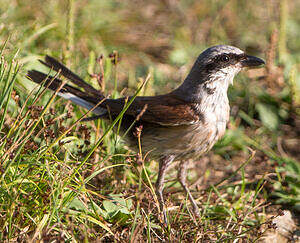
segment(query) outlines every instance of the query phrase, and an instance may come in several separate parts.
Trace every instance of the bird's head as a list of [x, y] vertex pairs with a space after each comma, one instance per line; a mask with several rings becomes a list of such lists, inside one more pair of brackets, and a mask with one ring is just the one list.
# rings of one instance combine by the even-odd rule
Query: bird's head
[[[215, 93], [215, 91], [219, 93], [226, 93], [229, 85], [233, 83], [234, 76], [243, 68], [253, 68], [258, 67], [265, 63], [263, 60], [257, 57], [248, 55], [238, 48], [226, 45], [219, 45], [208, 48], [200, 54], [184, 82], [175, 92], [187, 100], [196, 101], [207, 95], [211, 95]], [[190, 96], [186, 97], [187, 93]]]
[[232, 46], [224, 45], [217, 45], [209, 48], [200, 54], [195, 64], [195, 68], [202, 72], [202, 75], [206, 76], [205, 81], [208, 79], [212, 82], [219, 79], [232, 83], [234, 77], [242, 68], [246, 67], [251, 68], [260, 66], [265, 63], [263, 60], [257, 57], [248, 55], [244, 52], [238, 48]]

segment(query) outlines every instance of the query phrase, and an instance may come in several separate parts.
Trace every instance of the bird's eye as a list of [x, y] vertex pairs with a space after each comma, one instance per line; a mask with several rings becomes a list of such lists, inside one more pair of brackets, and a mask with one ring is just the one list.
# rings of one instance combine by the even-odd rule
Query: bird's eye
[[223, 62], [227, 62], [231, 59], [230, 58], [229, 56], [225, 54], [226, 55], [222, 55], [221, 57], [221, 61]]

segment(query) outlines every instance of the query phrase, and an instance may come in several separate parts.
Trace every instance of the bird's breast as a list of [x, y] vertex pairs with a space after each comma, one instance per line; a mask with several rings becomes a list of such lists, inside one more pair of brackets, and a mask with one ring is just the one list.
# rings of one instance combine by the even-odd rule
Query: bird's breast
[[218, 99], [213, 99], [205, 104], [203, 108], [204, 120], [205, 124], [206, 124], [211, 128], [211, 132], [215, 135], [213, 137], [216, 141], [224, 135], [226, 128], [227, 123], [229, 120], [230, 107], [227, 95], [225, 97], [221, 95]]
[[229, 120], [229, 115], [230, 109], [228, 100], [227, 95], [219, 94], [221, 95], [215, 95], [211, 97], [199, 105], [198, 109], [201, 114], [203, 114], [203, 119], [196, 127], [193, 134], [194, 139], [193, 139], [191, 147], [194, 147], [190, 151], [191, 155], [193, 151], [195, 156], [199, 156], [206, 152], [208, 152], [213, 146], [225, 133], [227, 123]]

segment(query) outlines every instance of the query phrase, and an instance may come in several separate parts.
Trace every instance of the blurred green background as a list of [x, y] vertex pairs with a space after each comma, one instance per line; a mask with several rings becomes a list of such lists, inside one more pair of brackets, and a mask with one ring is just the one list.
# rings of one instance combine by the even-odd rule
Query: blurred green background
[[[79, 72], [85, 71], [89, 55], [93, 52], [96, 56], [102, 54], [107, 55], [114, 50], [118, 51], [122, 57], [121, 68], [121, 74], [122, 80], [128, 78], [130, 71], [139, 76], [145, 75], [150, 67], [154, 67], [156, 87], [168, 85], [175, 86], [183, 79], [187, 72], [189, 67], [200, 53], [209, 46], [223, 43], [234, 45], [253, 54], [264, 57], [270, 46], [270, 40], [272, 33], [276, 32], [276, 54], [280, 55], [281, 61], [290, 69], [291, 65], [299, 62], [300, 45], [299, 40], [299, 1], [280, 1], [268, 0], [263, 2], [259, 1], [240, 1], [236, 0], [214, 1], [177, 1], [173, 0], [159, 1], [74, 1], [72, 9], [68, 10], [68, 1], [7, 1], [1, 0], [1, 38], [3, 42], [10, 35], [9, 48], [20, 48], [20, 55], [26, 64], [36, 56], [48, 53], [58, 57], [67, 56], [72, 59], [72, 63]], [[68, 18], [71, 10], [72, 19]], [[281, 9], [280, 4], [286, 6]], [[70, 29], [71, 35], [67, 34]]]

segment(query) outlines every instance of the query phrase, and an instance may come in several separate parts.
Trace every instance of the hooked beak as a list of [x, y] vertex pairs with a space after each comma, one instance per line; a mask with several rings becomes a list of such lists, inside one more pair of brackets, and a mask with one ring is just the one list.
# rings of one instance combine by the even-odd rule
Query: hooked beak
[[242, 60], [241, 61], [242, 66], [245, 67], [257, 67], [262, 65], [265, 64], [265, 61], [259, 58], [254, 56], [246, 55], [246, 57]]

